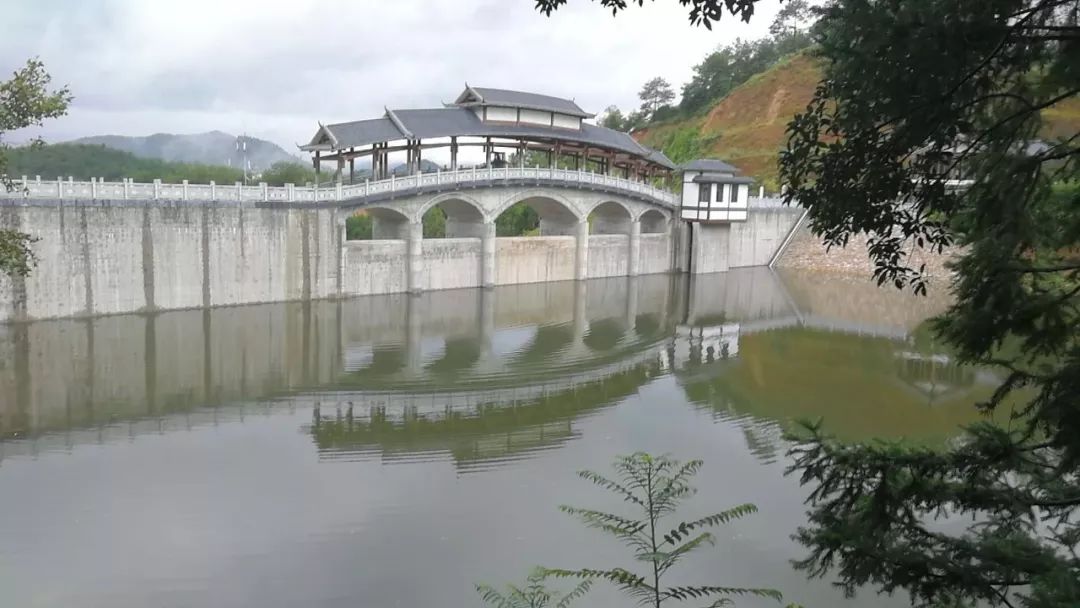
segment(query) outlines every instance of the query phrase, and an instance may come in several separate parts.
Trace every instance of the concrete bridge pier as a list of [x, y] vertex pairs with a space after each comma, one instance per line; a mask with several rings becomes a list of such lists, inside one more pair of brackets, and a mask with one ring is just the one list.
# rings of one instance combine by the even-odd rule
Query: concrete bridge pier
[[587, 220], [583, 220], [576, 226], [576, 236], [575, 279], [579, 281], [584, 280], [588, 278], [588, 253], [589, 231], [589, 224]]
[[640, 219], [633, 219], [630, 223], [629, 241], [628, 276], [635, 277], [640, 274], [640, 256], [641, 234], [641, 223]]
[[489, 290], [495, 286], [496, 252], [496, 225], [494, 219], [484, 223], [481, 244], [482, 254], [481, 267], [482, 287]]
[[408, 232], [408, 281], [407, 286], [409, 293], [415, 295], [420, 293], [423, 289], [422, 278], [423, 280], [423, 226], [422, 221], [414, 221], [409, 223]]

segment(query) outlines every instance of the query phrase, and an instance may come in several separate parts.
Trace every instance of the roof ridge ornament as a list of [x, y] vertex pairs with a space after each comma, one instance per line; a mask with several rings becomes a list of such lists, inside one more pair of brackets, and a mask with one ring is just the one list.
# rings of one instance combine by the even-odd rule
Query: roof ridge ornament
[[318, 122], [321, 132], [325, 133], [330, 139], [332, 148], [338, 148], [338, 141], [335, 135], [322, 123]]
[[416, 139], [413, 135], [396, 114], [395, 112], [384, 105], [384, 108], [386, 115], [406, 139]]

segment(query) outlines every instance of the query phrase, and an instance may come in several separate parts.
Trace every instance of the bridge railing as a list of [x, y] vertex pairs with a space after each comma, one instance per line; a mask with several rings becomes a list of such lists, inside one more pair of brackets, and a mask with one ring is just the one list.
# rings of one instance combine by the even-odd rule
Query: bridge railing
[[234, 184], [192, 184], [185, 181], [176, 185], [155, 180], [151, 183], [141, 183], [126, 179], [115, 183], [95, 178], [89, 181], [29, 179], [25, 176], [15, 184], [24, 197], [30, 199], [96, 200], [158, 200], [204, 202], [235, 202], [323, 203], [381, 198], [398, 193], [406, 194], [412, 191], [431, 190], [462, 185], [496, 185], [500, 182], [522, 182], [553, 183], [620, 190], [651, 198], [676, 207], [680, 202], [677, 194], [644, 182], [591, 172], [554, 168], [488, 167], [390, 177], [384, 180], [347, 184], [337, 184], [327, 187], [286, 185], [274, 188], [264, 183], [254, 185]]

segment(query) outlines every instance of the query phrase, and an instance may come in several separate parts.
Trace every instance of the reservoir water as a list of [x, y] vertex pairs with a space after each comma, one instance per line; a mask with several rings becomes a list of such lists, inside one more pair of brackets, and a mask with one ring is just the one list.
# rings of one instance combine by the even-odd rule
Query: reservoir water
[[[619, 544], [558, 512], [560, 503], [616, 510], [622, 505], [575, 475], [580, 468], [605, 472], [614, 456], [640, 450], [705, 461], [685, 519], [752, 501], [760, 512], [716, 530], [718, 543], [683, 563], [673, 582], [772, 587], [807, 607], [902, 606], [905, 598], [877, 597], [870, 589], [850, 601], [823, 580], [808, 581], [789, 564], [804, 551], [790, 536], [804, 519], [806, 490], [783, 472], [788, 463], [783, 430], [799, 418], [818, 418], [845, 442], [887, 437], [943, 445], [976, 416], [970, 403], [992, 390], [994, 378], [953, 365], [923, 323], [948, 303], [942, 294], [921, 298], [877, 288], [867, 279], [752, 269], [690, 279], [669, 275], [402, 295], [15, 324], [0, 327], [0, 607], [479, 607], [473, 584], [520, 582], [532, 567], [632, 566]], [[599, 585], [578, 606], [610, 607], [630, 605], [611, 589]], [[738, 606], [778, 606], [774, 601], [747, 599]]]

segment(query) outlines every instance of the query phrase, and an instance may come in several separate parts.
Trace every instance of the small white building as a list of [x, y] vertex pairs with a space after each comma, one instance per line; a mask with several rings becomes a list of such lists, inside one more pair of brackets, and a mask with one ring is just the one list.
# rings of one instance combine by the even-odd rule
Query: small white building
[[716, 159], [698, 159], [690, 162], [680, 167], [683, 173], [683, 184], [680, 216], [684, 220], [693, 222], [714, 223], [742, 222], [747, 220], [747, 206], [749, 195], [749, 185], [754, 181], [750, 178], [740, 175], [734, 166]]

